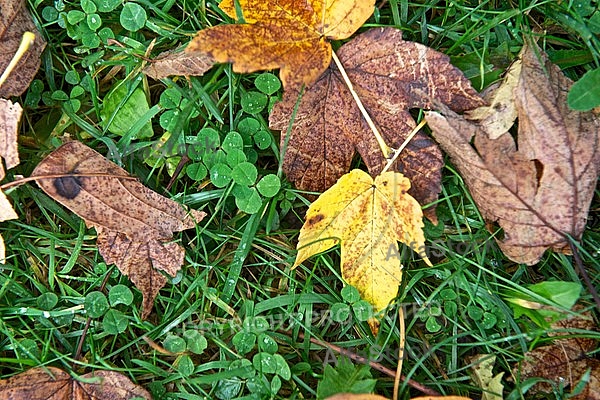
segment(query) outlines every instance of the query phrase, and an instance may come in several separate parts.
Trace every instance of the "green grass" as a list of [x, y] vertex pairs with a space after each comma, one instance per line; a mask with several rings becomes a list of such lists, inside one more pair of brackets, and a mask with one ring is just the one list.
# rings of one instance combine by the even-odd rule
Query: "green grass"
[[[31, 183], [8, 192], [20, 219], [1, 223], [7, 250], [7, 263], [0, 267], [0, 378], [5, 378], [39, 365], [54, 365], [79, 375], [99, 368], [120, 371], [152, 392], [156, 398], [227, 398], [253, 395], [257, 398], [313, 398], [332, 353], [309, 340], [313, 337], [370, 357], [395, 370], [399, 343], [398, 308], [403, 306], [406, 319], [406, 355], [402, 372], [409, 378], [441, 393], [480, 397], [482, 393], [470, 379], [468, 356], [489, 352], [497, 357], [494, 373], [504, 372], [507, 379], [516, 363], [548, 333], [525, 317], [516, 318], [503, 296], [510, 290], [527, 293], [526, 285], [551, 280], [581, 282], [571, 257], [548, 252], [534, 268], [515, 264], [502, 255], [459, 175], [449, 163], [444, 170], [443, 191], [437, 204], [441, 226], [426, 225], [427, 243], [438, 245], [433, 269], [404, 252], [405, 275], [400, 296], [389, 308], [376, 338], [357, 314], [342, 324], [327, 316], [332, 307], [353, 307], [341, 294], [342, 284], [339, 269], [339, 249], [331, 250], [292, 270], [297, 238], [309, 200], [282, 178], [281, 192], [273, 198], [262, 197], [256, 215], [240, 212], [230, 185], [217, 188], [206, 178], [194, 180], [183, 171], [168, 191], [170, 172], [178, 160], [149, 165], [142, 156], [169, 128], [171, 144], [181, 143], [204, 127], [218, 131], [222, 139], [245, 118], [254, 118], [268, 132], [268, 108], [252, 115], [240, 105], [244, 96], [257, 90], [254, 80], [261, 74], [235, 75], [229, 66], [216, 66], [201, 77], [148, 80], [141, 74], [147, 49], [156, 38], [150, 57], [188, 41], [198, 29], [228, 21], [213, 1], [138, 0], [148, 14], [143, 28], [135, 32], [124, 30], [119, 19], [124, 6], [118, 1], [110, 12], [100, 12], [104, 37], [98, 39], [77, 24], [58, 24], [62, 12], [89, 10], [89, 1], [53, 2], [42, 0], [28, 4], [48, 44], [36, 82], [20, 100], [26, 107], [20, 134], [21, 165], [8, 173], [7, 182], [19, 174], [29, 176], [35, 165], [68, 135], [107, 155], [155, 191], [209, 214], [198, 227], [175, 237], [186, 249], [185, 267], [159, 294], [149, 320], [140, 320], [141, 294], [112, 266], [107, 266], [97, 251], [94, 231]], [[363, 27], [394, 26], [403, 29], [405, 39], [420, 42], [448, 54], [480, 91], [499, 77], [521, 49], [524, 34], [533, 33], [550, 56], [574, 80], [600, 65], [600, 41], [590, 30], [591, 13], [585, 6], [598, 7], [598, 2], [513, 1], [419, 2], [388, 0]], [[101, 124], [102, 99], [122, 81], [130, 94], [139, 86], [149, 96], [149, 110], [143, 118], [152, 119], [153, 137], [134, 138], [143, 128], [142, 122], [120, 137]], [[83, 307], [91, 292], [100, 291], [107, 295], [117, 284], [130, 287], [134, 295], [132, 303], [109, 305], [127, 325], [121, 333], [113, 334], [114, 326], [100, 317], [87, 320]], [[597, 287], [600, 274], [600, 192], [597, 188], [581, 247], [582, 260]], [[271, 144], [263, 149], [252, 143], [244, 147], [260, 175], [279, 174], [278, 133], [272, 132]], [[161, 96], [169, 87], [187, 102], [170, 121], [159, 123]], [[262, 369], [256, 357], [259, 352], [279, 354], [290, 368], [290, 380]], [[510, 381], [504, 379], [506, 399], [532, 398], [517, 375]], [[391, 397], [394, 379], [372, 369], [377, 393]], [[199, 330], [207, 340], [207, 348], [198, 355], [193, 351], [197, 338], [180, 344], [185, 332]], [[185, 351], [176, 356], [149, 345], [145, 338], [164, 348]], [[400, 398], [406, 399], [419, 393], [403, 384]], [[580, 302], [590, 309], [593, 303], [585, 288]], [[545, 398], [566, 398], [560, 388]], [[77, 359], [77, 346], [85, 331], [85, 341]], [[75, 86], [83, 87], [83, 93], [73, 92]], [[587, 332], [590, 337], [600, 338], [599, 333]], [[78, 36], [75, 28], [88, 32]]]

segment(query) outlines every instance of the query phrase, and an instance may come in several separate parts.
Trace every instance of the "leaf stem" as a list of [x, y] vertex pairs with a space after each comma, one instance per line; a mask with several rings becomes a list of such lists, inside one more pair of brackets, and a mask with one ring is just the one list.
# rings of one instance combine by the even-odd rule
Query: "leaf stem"
[[100, 177], [120, 179], [127, 180], [132, 180], [136, 181], [140, 179], [134, 176], [117, 175], [104, 173], [85, 173], [81, 174], [77, 173], [58, 173], [60, 174], [37, 175], [19, 179], [0, 185], [0, 190], [4, 191], [11, 188], [20, 186], [28, 182], [46, 179], [54, 179], [66, 177]]
[[35, 38], [35, 34], [31, 32], [27, 31], [24, 32], [18, 49], [8, 65], [5, 70], [0, 77], [0, 87], [4, 83], [10, 74], [23, 56], [34, 42]]
[[402, 305], [401, 304], [398, 311], [399, 323], [399, 345], [398, 362], [394, 381], [394, 385], [393, 400], [397, 400], [398, 398], [399, 385], [401, 378], [401, 373], [403, 362], [404, 357], [405, 337], [405, 318]]
[[377, 141], [384, 156], [387, 160], [391, 155], [392, 149], [388, 146], [369, 115], [358, 95], [353, 88], [353, 86], [344, 68], [336, 54], [332, 50], [332, 57], [345, 82], [361, 113], [365, 119], [368, 125], [372, 131]]
[[394, 153], [392, 157], [388, 159], [387, 163], [383, 169], [382, 168], [381, 174], [387, 171], [395, 161], [403, 150], [421, 128], [426, 124], [426, 120], [424, 118], [411, 132], [407, 137], [402, 144], [398, 149], [394, 150]]

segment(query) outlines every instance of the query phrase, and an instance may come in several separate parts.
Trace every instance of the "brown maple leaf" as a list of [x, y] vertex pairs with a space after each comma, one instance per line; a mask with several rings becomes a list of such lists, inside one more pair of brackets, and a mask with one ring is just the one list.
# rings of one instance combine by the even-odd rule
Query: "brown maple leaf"
[[38, 31], [29, 13], [25, 7], [25, 2], [21, 0], [0, 0], [0, 72], [6, 69], [20, 45], [24, 32], [29, 31], [35, 33], [35, 40], [33, 44], [20, 60], [7, 79], [0, 87], [0, 97], [20, 96], [28, 87], [31, 81], [34, 77], [38, 70], [41, 62], [41, 54], [45, 47], [46, 43]]
[[15, 400], [46, 400], [50, 399], [63, 400], [126, 400], [143, 398], [149, 400], [153, 397], [146, 390], [135, 384], [127, 377], [114, 371], [97, 371], [82, 375], [80, 380], [75, 379], [66, 372], [58, 368], [52, 367], [41, 367], [31, 369], [7, 379], [0, 380], [0, 398]]
[[[580, 315], [576, 315], [556, 322], [550, 326], [556, 331], [549, 332], [548, 336], [555, 337], [553, 344], [539, 347], [526, 353], [522, 362], [519, 366], [514, 368], [513, 374], [520, 377], [522, 381], [532, 377], [540, 377], [564, 387], [574, 388], [587, 370], [591, 369], [589, 381], [581, 393], [571, 398], [577, 400], [600, 400], [600, 361], [587, 355], [597, 347], [597, 340], [583, 336], [585, 331], [596, 331], [597, 327], [589, 311]], [[537, 383], [530, 389], [530, 393], [544, 392], [553, 393], [553, 384], [546, 381]], [[580, 311], [583, 307], [576, 307], [575, 311]]]
[[163, 79], [173, 75], [192, 76], [201, 76], [214, 65], [215, 61], [209, 56], [203, 53], [189, 53], [177, 50], [170, 50], [160, 54], [149, 63], [151, 64], [144, 68], [143, 73], [156, 80]]
[[183, 206], [152, 191], [130, 177], [127, 172], [80, 142], [72, 141], [63, 145], [45, 158], [32, 173], [32, 177], [54, 176], [50, 178], [37, 179], [38, 185], [49, 195], [84, 219], [87, 225], [95, 227], [98, 233], [98, 248], [107, 263], [115, 263], [121, 272], [127, 275], [143, 294], [143, 318], [150, 313], [155, 296], [168, 281], [161, 271], [174, 277], [184, 261], [184, 250], [179, 244], [169, 242], [175, 232], [193, 228], [206, 214], [195, 210], [186, 210]]
[[[475, 201], [484, 217], [489, 221], [497, 221], [504, 231], [504, 237], [499, 244], [505, 255], [514, 261], [531, 265], [537, 263], [547, 248], [566, 253], [570, 252], [568, 235], [576, 239], [580, 238], [586, 223], [586, 218], [600, 170], [600, 121], [594, 113], [569, 110], [566, 97], [572, 82], [564, 76], [558, 67], [550, 63], [536, 45], [526, 45], [521, 52], [521, 70], [513, 94], [519, 122], [517, 143], [508, 131], [492, 139], [480, 125], [455, 114], [449, 110], [444, 111], [445, 117], [438, 113], [428, 113], [426, 118], [435, 138], [450, 156], [464, 178]], [[474, 136], [474, 147], [470, 144]]]
[[[237, 0], [242, 11], [244, 24], [222, 25], [201, 30], [185, 50], [189, 52], [205, 52], [220, 63], [231, 62], [235, 72], [243, 73], [280, 68], [280, 76], [284, 87], [299, 87], [303, 84], [310, 85], [326, 70], [331, 60], [331, 46], [328, 40], [348, 38], [370, 17], [374, 9], [375, 0]], [[223, 0], [219, 6], [229, 17], [236, 19], [236, 9], [234, 0]]]
[[[450, 64], [447, 56], [417, 43], [402, 40], [402, 31], [392, 28], [376, 28], [363, 33], [341, 47], [337, 53], [359, 97], [389, 146], [396, 147], [402, 144], [416, 124], [409, 112], [410, 108], [431, 108], [435, 98], [458, 112], [485, 104], [461, 72]], [[373, 176], [377, 175], [387, 162], [373, 134], [361, 114], [337, 68], [332, 64], [313, 86], [303, 93], [293, 124], [289, 140], [282, 134], [281, 146], [285, 151], [283, 168], [289, 180], [302, 190], [323, 191], [332, 186], [338, 178], [348, 171], [355, 152], [359, 153]], [[423, 205], [435, 200], [440, 190], [443, 161], [441, 153], [436, 144], [420, 131], [402, 152], [397, 163], [397, 169], [410, 179], [412, 185], [410, 193]], [[271, 128], [284, 131], [288, 128], [298, 99], [298, 91], [286, 90], [282, 101], [275, 105], [269, 119]], [[428, 218], [435, 219], [435, 212], [429, 208]]]

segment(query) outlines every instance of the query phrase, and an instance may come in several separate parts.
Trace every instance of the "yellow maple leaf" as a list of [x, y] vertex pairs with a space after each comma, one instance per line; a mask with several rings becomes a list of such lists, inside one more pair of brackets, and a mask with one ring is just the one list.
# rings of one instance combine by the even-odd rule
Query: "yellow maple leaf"
[[[344, 39], [353, 34], [370, 16], [374, 9], [375, 0], [237, 0], [242, 11], [244, 24], [226, 25], [217, 26], [201, 30], [186, 48], [186, 52], [202, 52], [207, 54], [219, 63], [232, 62], [234, 72], [245, 73], [260, 70], [281, 68], [280, 74], [284, 87], [306, 85], [312, 84], [327, 68], [331, 61], [331, 46], [327, 39]], [[230, 18], [237, 19], [234, 0], [223, 0], [219, 6]]]
[[297, 256], [294, 267], [313, 255], [324, 251], [339, 243], [341, 247], [341, 264], [342, 276], [346, 282], [357, 288], [363, 298], [373, 305], [375, 312], [381, 311], [396, 297], [402, 274], [398, 256], [398, 241], [402, 242], [419, 252], [426, 262], [431, 265], [424, 253], [424, 241], [422, 213], [419, 203], [407, 193], [411, 182], [399, 172], [385, 172], [374, 179], [364, 171], [356, 169], [344, 175], [312, 204], [307, 212], [306, 221], [300, 232]]

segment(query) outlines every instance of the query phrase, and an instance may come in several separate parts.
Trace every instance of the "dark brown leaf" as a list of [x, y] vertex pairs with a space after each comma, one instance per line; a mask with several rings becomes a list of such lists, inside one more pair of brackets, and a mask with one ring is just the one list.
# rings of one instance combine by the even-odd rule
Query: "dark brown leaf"
[[[447, 56], [419, 44], [402, 40], [402, 31], [392, 28], [379, 28], [367, 31], [341, 47], [337, 53], [357, 93], [388, 145], [398, 147], [416, 125], [408, 110], [412, 108], [432, 108], [432, 99], [437, 99], [459, 112], [485, 104], [461, 72], [450, 64]], [[373, 176], [379, 174], [386, 162], [372, 132], [367, 125], [336, 67], [332, 64], [316, 83], [303, 94], [286, 148], [286, 136], [282, 135], [281, 143], [285, 153], [283, 168], [288, 178], [301, 190], [324, 191], [335, 183], [339, 177], [348, 171], [355, 152], [359, 153]], [[434, 201], [440, 191], [442, 156], [436, 144], [423, 133], [418, 133], [401, 154], [396, 168], [411, 180], [411, 193], [422, 205]], [[287, 90], [281, 103], [275, 105], [270, 117], [270, 127], [284, 132], [288, 127], [299, 93]], [[428, 218], [433, 219], [436, 213], [430, 212]]]
[[[492, 140], [481, 126], [453, 113], [449, 110], [444, 111], [445, 117], [438, 113], [429, 113], [426, 117], [436, 139], [452, 159], [464, 178], [479, 209], [488, 221], [497, 221], [504, 230], [504, 239], [498, 242], [505, 254], [514, 261], [531, 265], [537, 263], [546, 249], [569, 253], [567, 234], [576, 239], [581, 237], [600, 170], [600, 120], [591, 112], [584, 113], [571, 110], [567, 107], [566, 96], [572, 82], [562, 74], [559, 68], [538, 55], [540, 50], [527, 45], [521, 53], [522, 65], [518, 83], [514, 91], [519, 124], [517, 144], [508, 131]], [[474, 148], [470, 143], [474, 135]]]
[[156, 80], [163, 79], [173, 75], [186, 76], [201, 76], [214, 65], [215, 61], [210, 57], [203, 53], [188, 53], [176, 50], [162, 53], [154, 59], [151, 62], [143, 71], [148, 76]]
[[144, 294], [144, 305], [143, 318], [149, 314], [155, 296], [168, 280], [159, 271], [175, 276], [183, 262], [184, 250], [179, 244], [169, 242], [175, 232], [193, 228], [206, 214], [195, 210], [186, 210], [183, 206], [152, 191], [130, 177], [127, 172], [106, 159], [100, 154], [79, 142], [73, 141], [65, 144], [46, 157], [33, 171], [32, 176], [61, 175], [65, 176], [37, 180], [38, 184], [45, 192], [84, 219], [87, 225], [95, 227], [98, 233], [98, 248], [107, 263], [115, 263], [121, 272], [129, 276], [132, 281]]
[[114, 371], [97, 371], [83, 375], [80, 380], [74, 379], [66, 372], [54, 367], [32, 369], [4, 380], [0, 380], [0, 398], [14, 400], [125, 400], [140, 398], [151, 400], [150, 394], [143, 388], [135, 384], [128, 378]]
[[[521, 381], [533, 377], [540, 377], [555, 382], [554, 385], [560, 385], [573, 389], [587, 370], [591, 369], [590, 379], [583, 392], [571, 399], [578, 400], [595, 400], [600, 399], [600, 361], [586, 354], [597, 347], [597, 341], [591, 338], [573, 336], [598, 329], [589, 312], [583, 314], [565, 319], [552, 324], [552, 328], [560, 331], [554, 331], [548, 334], [557, 338], [551, 345], [543, 346], [526, 353], [523, 362], [513, 371], [515, 375], [519, 374]], [[531, 389], [531, 393], [540, 392], [552, 393], [553, 389], [552, 384], [545, 382], [539, 382]]]
[[25, 7], [25, 1], [21, 0], [0, 0], [0, 72], [4, 71], [19, 47], [24, 32], [29, 31], [35, 33], [35, 40], [33, 44], [21, 59], [6, 81], [0, 87], [0, 97], [20, 96], [28, 87], [31, 81], [34, 77], [38, 70], [41, 62], [41, 54], [46, 44], [35, 26], [29, 13]]

